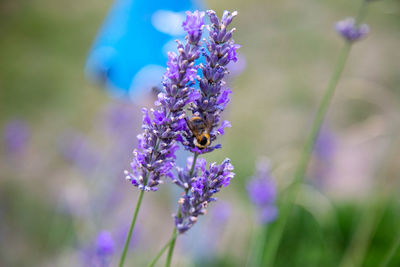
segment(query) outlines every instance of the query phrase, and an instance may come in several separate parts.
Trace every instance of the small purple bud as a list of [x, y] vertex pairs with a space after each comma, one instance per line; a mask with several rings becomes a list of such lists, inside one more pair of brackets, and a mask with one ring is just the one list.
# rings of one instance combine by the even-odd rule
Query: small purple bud
[[148, 111], [146, 108], [142, 108], [143, 117], [143, 121], [142, 119], [144, 125], [151, 125], [151, 120], [149, 116]]
[[369, 30], [369, 28], [367, 24], [362, 24], [358, 26], [356, 26], [354, 18], [348, 18], [343, 20], [336, 23], [335, 28], [338, 33], [345, 39], [350, 42], [353, 42], [363, 38], [364, 37], [368, 34]]
[[237, 55], [236, 50], [240, 48], [241, 46], [239, 44], [235, 44], [231, 46], [228, 52], [228, 59], [231, 61], [237, 62]]

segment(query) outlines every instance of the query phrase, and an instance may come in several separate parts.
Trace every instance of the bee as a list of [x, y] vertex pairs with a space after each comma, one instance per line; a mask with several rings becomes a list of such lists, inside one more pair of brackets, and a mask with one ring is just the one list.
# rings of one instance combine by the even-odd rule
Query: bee
[[204, 119], [198, 116], [194, 116], [188, 120], [187, 118], [186, 121], [188, 127], [191, 131], [192, 132], [194, 137], [195, 137], [194, 142], [195, 146], [199, 148], [199, 149], [203, 149], [210, 145], [211, 142], [210, 137], [210, 133], [212, 125], [212, 123], [210, 120]]

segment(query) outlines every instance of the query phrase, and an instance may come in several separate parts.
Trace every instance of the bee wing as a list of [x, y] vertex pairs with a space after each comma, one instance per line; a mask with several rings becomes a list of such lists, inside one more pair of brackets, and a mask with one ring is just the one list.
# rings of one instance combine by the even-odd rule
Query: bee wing
[[185, 117], [186, 123], [187, 125], [190, 130], [193, 134], [196, 134], [197, 133], [196, 128], [193, 123], [193, 122], [186, 118]]
[[206, 118], [206, 128], [208, 133], [210, 132], [214, 122], [214, 117], [210, 115], [209, 114]]

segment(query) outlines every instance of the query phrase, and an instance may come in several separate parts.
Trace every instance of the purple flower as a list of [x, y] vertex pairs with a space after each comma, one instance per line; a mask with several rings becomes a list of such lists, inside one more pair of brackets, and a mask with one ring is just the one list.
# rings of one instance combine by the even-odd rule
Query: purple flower
[[167, 70], [165, 74], [165, 76], [172, 80], [177, 80], [179, 77], [179, 71], [178, 56], [173, 52], [168, 52]]
[[190, 229], [196, 222], [198, 216], [206, 213], [208, 204], [217, 200], [213, 196], [214, 194], [219, 192], [223, 186], [227, 187], [234, 176], [233, 169], [233, 165], [231, 164], [229, 159], [225, 159], [219, 166], [215, 162], [209, 165], [208, 169], [205, 168], [205, 159], [199, 159], [200, 163], [196, 165], [194, 175], [191, 176], [187, 167], [185, 170], [180, 170], [180, 174], [178, 178], [175, 182], [185, 188], [185, 195], [178, 201], [181, 206], [181, 213], [175, 216], [175, 224], [180, 234], [183, 233]]
[[96, 246], [97, 254], [102, 256], [107, 257], [113, 254], [114, 250], [114, 242], [112, 237], [110, 233], [106, 231], [103, 231], [99, 233], [97, 237], [97, 244]]
[[235, 44], [231, 46], [228, 51], [228, 59], [235, 62], [237, 61], [237, 57], [236, 50], [240, 48], [241, 46], [237, 44]]
[[[209, 125], [209, 134], [210, 142], [216, 141], [217, 136], [224, 133], [224, 128], [227, 124], [221, 126], [221, 114], [229, 101], [229, 94], [233, 92], [226, 87], [225, 76], [229, 72], [227, 66], [230, 62], [237, 60], [236, 55], [236, 51], [240, 46], [234, 43], [232, 35], [236, 28], [228, 30], [228, 27], [237, 13], [225, 11], [220, 21], [214, 11], [210, 10], [206, 12], [212, 23], [209, 28], [209, 37], [206, 43], [206, 49], [202, 48], [202, 53], [205, 59], [205, 63], [200, 65], [202, 73], [202, 77], [198, 79], [200, 89], [201, 97], [195, 100], [189, 107], [193, 117], [199, 117]], [[196, 146], [195, 137], [190, 129], [186, 126], [186, 130], [182, 135], [182, 143], [187, 150], [201, 154], [211, 152], [220, 146], [208, 146], [201, 149]]]
[[83, 254], [85, 262], [84, 261], [84, 266], [102, 267], [106, 267], [110, 266], [111, 257], [114, 252], [114, 242], [112, 237], [110, 233], [106, 231], [101, 231], [97, 236], [94, 244], [87, 248], [83, 250]]
[[164, 114], [164, 112], [158, 110], [154, 110], [153, 112], [154, 118], [154, 120], [153, 120], [155, 124], [160, 125], [164, 124], [167, 121], [166, 114]]
[[274, 203], [275, 201], [277, 192], [276, 191], [276, 186], [274, 181], [268, 177], [257, 177], [252, 180], [247, 184], [247, 188], [251, 201], [255, 204], [260, 206], [266, 204]]
[[186, 12], [187, 16], [185, 21], [182, 24], [183, 29], [188, 33], [188, 38], [190, 43], [198, 43], [201, 37], [202, 33], [202, 29], [204, 25], [204, 17], [205, 13], [204, 12], [200, 12], [196, 10], [192, 13], [189, 11]]
[[230, 122], [225, 120], [218, 129], [217, 132], [221, 135], [225, 134], [224, 129], [228, 127], [232, 127], [231, 123]]
[[248, 182], [247, 186], [247, 190], [250, 198], [257, 208], [259, 220], [263, 223], [268, 223], [274, 221], [278, 215], [278, 211], [275, 205], [276, 198], [277, 194], [277, 189], [276, 184], [270, 174], [269, 165], [266, 159], [261, 159], [258, 164], [256, 175]]
[[[163, 177], [168, 177], [178, 186], [184, 190], [183, 196], [179, 199], [180, 211], [175, 217], [175, 224], [179, 233], [183, 233], [192, 227], [197, 220], [198, 216], [206, 213], [208, 204], [217, 199], [213, 196], [223, 188], [229, 185], [231, 180], [234, 176], [233, 167], [229, 159], [225, 159], [220, 165], [213, 163], [208, 166], [205, 159], [197, 158], [199, 154], [207, 153], [221, 147], [221, 145], [208, 146], [219, 135], [225, 134], [225, 127], [231, 127], [230, 122], [221, 120], [221, 115], [229, 101], [229, 94], [233, 92], [226, 87], [225, 76], [228, 72], [227, 65], [232, 61], [236, 61], [236, 51], [239, 47], [232, 39], [232, 34], [235, 29], [227, 29], [236, 13], [225, 11], [220, 21], [214, 11], [206, 11], [211, 21], [208, 41], [205, 40], [206, 48], [201, 48], [200, 41], [204, 24], [204, 12], [187, 12], [187, 19], [182, 25], [187, 32], [186, 43], [177, 42], [177, 53], [169, 53], [166, 71], [163, 78], [163, 89], [155, 103], [156, 109], [143, 109], [142, 133], [138, 135], [138, 147], [133, 151], [134, 156], [131, 165], [131, 171], [125, 171], [126, 179], [141, 190], [156, 191]], [[175, 153], [179, 147], [177, 142], [182, 143], [185, 148], [196, 154], [188, 158], [186, 167], [182, 168], [177, 167]], [[201, 134], [203, 135], [201, 143], [195, 142], [195, 131], [192, 126], [190, 130], [187, 122], [192, 122], [192, 117], [197, 117], [195, 126], [207, 128]], [[194, 64], [200, 56], [204, 57], [205, 63], [198, 66]], [[196, 76], [198, 69], [201, 69], [202, 76]], [[208, 145], [200, 145], [205, 139]], [[194, 88], [197, 82], [200, 89]], [[189, 119], [188, 111], [192, 114]]]
[[368, 24], [356, 25], [355, 22], [354, 18], [348, 18], [343, 20], [336, 23], [335, 28], [338, 33], [345, 39], [350, 42], [353, 42], [358, 40], [362, 38], [368, 34], [369, 30]]
[[21, 155], [26, 148], [30, 137], [30, 133], [28, 125], [24, 121], [15, 119], [8, 122], [4, 127], [3, 132], [4, 140], [6, 151], [8, 155], [16, 156]]

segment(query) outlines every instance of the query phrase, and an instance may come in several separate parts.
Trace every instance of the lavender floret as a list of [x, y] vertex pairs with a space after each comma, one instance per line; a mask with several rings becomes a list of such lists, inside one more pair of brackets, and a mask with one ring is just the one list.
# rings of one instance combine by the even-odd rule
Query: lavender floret
[[255, 176], [248, 182], [247, 187], [248, 194], [251, 200], [255, 205], [258, 211], [258, 218], [261, 223], [269, 223], [275, 220], [278, 214], [278, 210], [275, 204], [277, 193], [277, 189], [276, 184], [272, 177], [270, 173], [268, 161], [266, 159], [262, 159], [258, 164], [257, 168], [257, 172]]
[[353, 42], [363, 38], [364, 37], [368, 34], [369, 30], [369, 28], [367, 24], [356, 25], [354, 18], [348, 18], [341, 21], [337, 22], [335, 26], [335, 30], [346, 40], [349, 42]]
[[200, 12], [196, 10], [192, 14], [190, 11], [186, 12], [187, 16], [185, 21], [182, 24], [183, 29], [188, 33], [188, 38], [191, 44], [192, 43], [198, 43], [200, 40], [202, 33], [202, 29], [204, 25], [204, 12]]
[[233, 170], [234, 168], [229, 159], [225, 159], [219, 166], [215, 162], [209, 165], [208, 169], [206, 169], [206, 162], [203, 158], [196, 161], [196, 165], [194, 169], [194, 175], [190, 175], [189, 167], [194, 159], [190, 157], [188, 160], [188, 167], [184, 170], [180, 170], [179, 178], [174, 181], [185, 189], [185, 194], [180, 198], [178, 202], [181, 206], [180, 214], [175, 215], [175, 225], [179, 233], [183, 233], [190, 229], [197, 221], [197, 217], [207, 213], [208, 204], [217, 200], [213, 196], [214, 194], [219, 192], [223, 186], [227, 187], [234, 176]]

